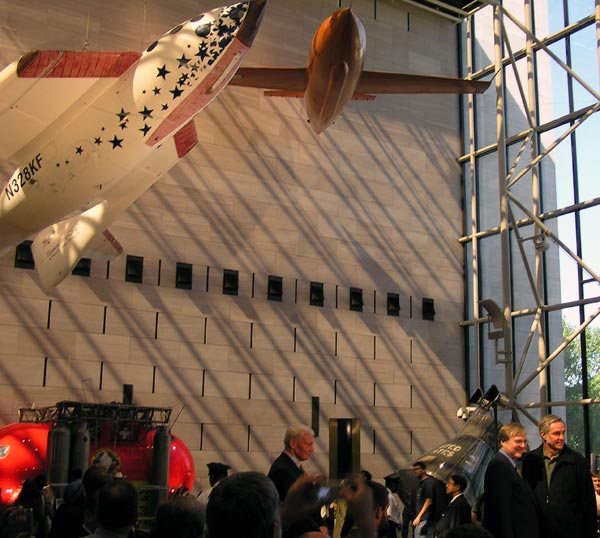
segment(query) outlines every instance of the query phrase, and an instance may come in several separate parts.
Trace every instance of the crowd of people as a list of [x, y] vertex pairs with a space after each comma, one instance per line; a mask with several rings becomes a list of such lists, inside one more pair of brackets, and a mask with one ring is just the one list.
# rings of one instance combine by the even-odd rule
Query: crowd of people
[[487, 467], [482, 502], [472, 509], [464, 495], [469, 483], [462, 474], [451, 474], [440, 494], [440, 481], [428, 474], [424, 462], [416, 462], [412, 469], [419, 484], [412, 513], [406, 505], [402, 514], [394, 495], [366, 471], [342, 481], [340, 487], [332, 488], [322, 476], [306, 474], [302, 467], [314, 451], [313, 431], [304, 426], [289, 427], [285, 435], [283, 452], [274, 460], [268, 473], [250, 472], [228, 473], [230, 466], [220, 463], [208, 463], [210, 486], [197, 497], [183, 490], [159, 506], [149, 531], [142, 531], [137, 524], [139, 508], [138, 491], [127, 479], [111, 475], [106, 468], [95, 464], [84, 473], [75, 471], [56, 511], [46, 489], [43, 475], [25, 482], [15, 505], [2, 511], [0, 519], [0, 538], [240, 538], [376, 538], [397, 538], [399, 531], [403, 538], [595, 538], [598, 534], [598, 515], [600, 511], [600, 474], [592, 475], [585, 458], [565, 445], [565, 423], [556, 415], [546, 415], [539, 423], [542, 445], [528, 453], [525, 429], [515, 422], [504, 426], [499, 431], [500, 449]]

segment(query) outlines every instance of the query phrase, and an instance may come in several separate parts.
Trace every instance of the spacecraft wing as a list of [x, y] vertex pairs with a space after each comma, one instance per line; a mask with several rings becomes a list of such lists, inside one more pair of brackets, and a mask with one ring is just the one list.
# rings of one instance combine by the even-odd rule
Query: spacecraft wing
[[[362, 71], [355, 93], [360, 94], [417, 94], [424, 93], [441, 94], [482, 93], [489, 87], [490, 82], [447, 77], [427, 76], [410, 74], [367, 71]], [[304, 68], [283, 68], [241, 67], [229, 83], [230, 86], [248, 87], [293, 92], [301, 92], [305, 90], [308, 82], [308, 71]]]
[[490, 85], [490, 81], [477, 81], [465, 79], [397, 73], [392, 73], [368, 71], [362, 71], [355, 93], [361, 94], [450, 94], [473, 93], [483, 93]]
[[278, 68], [256, 67], [240, 67], [229, 83], [230, 86], [248, 87], [295, 92], [303, 92], [306, 88], [308, 80], [308, 76], [306, 68]]
[[29, 52], [0, 72], [0, 124], [3, 128], [0, 132], [0, 159], [20, 158], [19, 152], [26, 149], [44, 129], [52, 125], [69, 109], [71, 117], [81, 111], [103, 92], [134, 63], [140, 58], [140, 52], [69, 51], [45, 50]]

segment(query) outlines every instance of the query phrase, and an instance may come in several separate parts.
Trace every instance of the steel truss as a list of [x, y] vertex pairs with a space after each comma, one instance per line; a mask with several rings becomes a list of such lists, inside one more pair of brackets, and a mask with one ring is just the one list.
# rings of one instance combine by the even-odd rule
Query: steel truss
[[[535, 380], [539, 382], [540, 402], [518, 403], [520, 410], [539, 407], [543, 415], [550, 406], [600, 403], [600, 399], [584, 399], [576, 401], [548, 401], [547, 368], [561, 353], [600, 313], [600, 306], [553, 350], [548, 350], [548, 340], [545, 334], [545, 313], [566, 308], [600, 303], [600, 296], [567, 303], [548, 304], [544, 295], [543, 274], [544, 254], [551, 242], [565, 253], [594, 281], [600, 283], [599, 273], [568, 247], [546, 223], [556, 217], [600, 204], [600, 197], [546, 213], [541, 212], [540, 163], [551, 155], [552, 151], [600, 108], [600, 93], [589, 85], [550, 49], [551, 44], [585, 26], [595, 25], [600, 44], [600, 0], [596, 0], [594, 14], [544, 39], [538, 39], [532, 30], [532, 6], [529, 0], [524, 0], [524, 21], [519, 20], [501, 2], [486, 0], [493, 11], [494, 41], [494, 63], [477, 72], [473, 72], [473, 17], [481, 8], [474, 10], [465, 21], [467, 36], [467, 65], [470, 78], [481, 78], [495, 73], [497, 144], [477, 149], [475, 145], [475, 97], [468, 96], [468, 119], [469, 145], [467, 153], [460, 158], [461, 163], [470, 165], [470, 177], [465, 175], [465, 183], [470, 181], [471, 233], [459, 239], [462, 244], [472, 243], [472, 255], [470, 260], [472, 277], [471, 304], [475, 317], [464, 321], [462, 326], [474, 326], [474, 359], [476, 383], [483, 377], [479, 367], [481, 359], [480, 325], [494, 320], [496, 330], [489, 333], [496, 343], [496, 362], [504, 365], [506, 395], [516, 402], [525, 389]], [[535, 53], [542, 51], [590, 94], [596, 102], [590, 106], [545, 124], [539, 124], [536, 85]], [[477, 157], [492, 152], [498, 155], [499, 226], [486, 230], [478, 230]], [[494, 315], [481, 305], [479, 271], [481, 267], [479, 240], [492, 234], [499, 234], [501, 250], [502, 301]], [[513, 70], [522, 107], [527, 117], [528, 129], [509, 138], [505, 134], [506, 112], [505, 106], [506, 84], [505, 72], [508, 68]], [[516, 239], [518, 254], [535, 302], [529, 309], [517, 311], [512, 307], [511, 294], [512, 289], [510, 234]], [[533, 314], [533, 319], [522, 349], [513, 351], [514, 339], [512, 333], [514, 318]], [[512, 50], [511, 37], [504, 26], [507, 20], [525, 36], [525, 48]], [[513, 188], [528, 174], [531, 180], [531, 197], [527, 202], [521, 201]], [[565, 129], [552, 143], [542, 150], [538, 144], [540, 134], [560, 127]], [[538, 365], [527, 375], [523, 374], [525, 363], [532, 347], [537, 346]], [[507, 162], [507, 144], [522, 143], [513, 162]], [[523, 81], [515, 61], [525, 58], [527, 80]], [[521, 228], [533, 226], [533, 237], [522, 237]], [[518, 220], [514, 217], [517, 209], [527, 217]]]

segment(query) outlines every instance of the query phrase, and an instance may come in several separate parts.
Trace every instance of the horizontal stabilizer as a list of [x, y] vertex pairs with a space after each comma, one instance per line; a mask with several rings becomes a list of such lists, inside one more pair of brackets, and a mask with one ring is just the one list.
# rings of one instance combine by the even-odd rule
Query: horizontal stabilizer
[[[48, 227], [38, 234], [31, 246], [36, 268], [40, 278], [42, 288], [46, 291], [57, 285], [69, 275], [85, 251], [88, 250], [93, 240], [99, 235], [104, 238], [103, 231], [105, 227], [105, 218], [107, 214], [107, 202], [102, 202], [83, 213], [57, 223]], [[113, 250], [117, 248], [118, 242], [114, 238], [107, 240]]]

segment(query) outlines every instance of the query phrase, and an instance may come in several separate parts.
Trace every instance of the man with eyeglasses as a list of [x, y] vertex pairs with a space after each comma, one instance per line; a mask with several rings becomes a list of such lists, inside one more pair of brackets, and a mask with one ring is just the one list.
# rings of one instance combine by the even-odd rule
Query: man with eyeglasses
[[483, 525], [496, 538], [540, 538], [538, 519], [534, 497], [529, 487], [522, 477], [517, 465], [527, 448], [527, 439], [525, 429], [519, 423], [510, 423], [501, 427], [498, 436], [500, 449], [496, 455], [490, 462], [486, 470], [484, 481], [484, 512]]
[[590, 467], [586, 458], [565, 444], [565, 424], [559, 416], [550, 414], [542, 417], [539, 423], [539, 430], [542, 441], [540, 446], [526, 455], [523, 460], [523, 476], [533, 490], [541, 511], [541, 524], [544, 538], [595, 538], [597, 534], [597, 521], [595, 496], [592, 482], [590, 478]]

